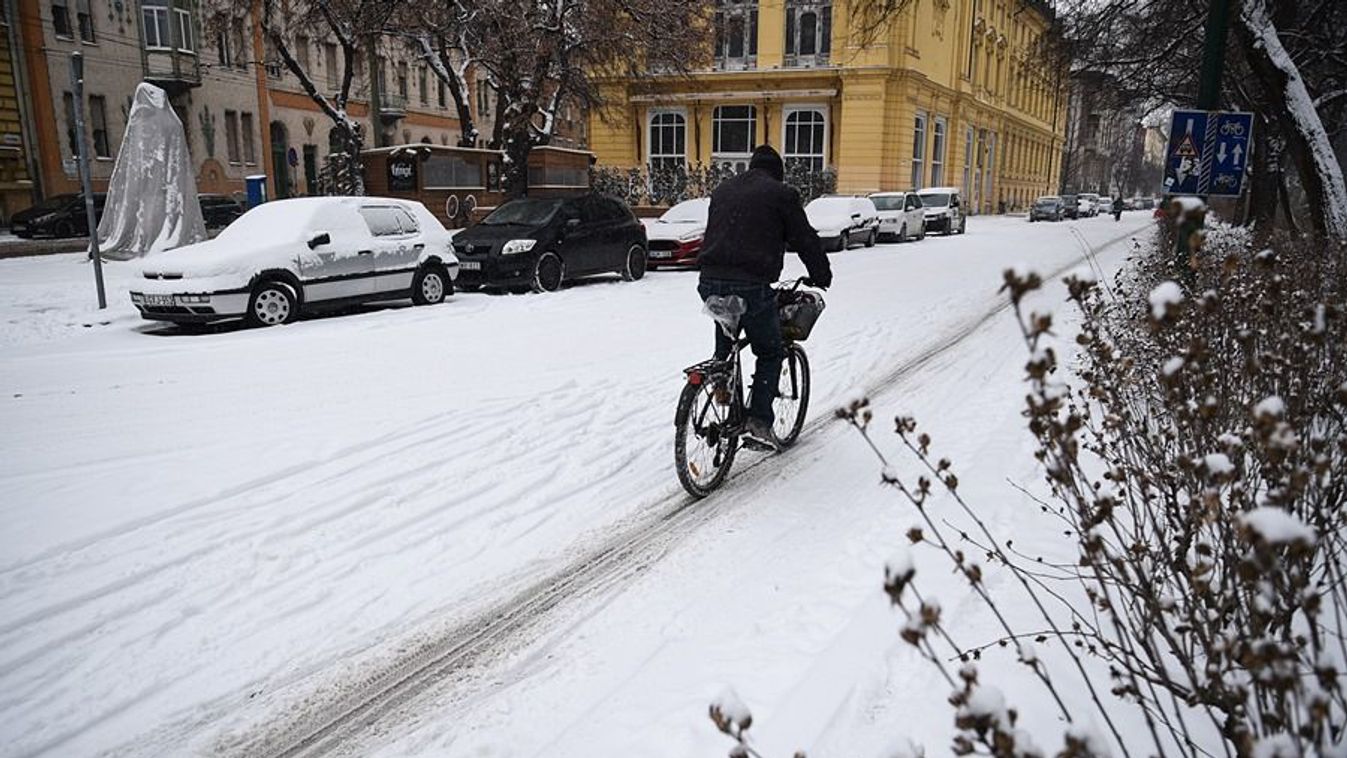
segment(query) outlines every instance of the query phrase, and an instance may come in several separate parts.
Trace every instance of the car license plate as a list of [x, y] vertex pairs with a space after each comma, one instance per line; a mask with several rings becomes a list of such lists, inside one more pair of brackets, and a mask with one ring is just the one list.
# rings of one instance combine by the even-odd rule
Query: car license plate
[[653, 259], [667, 259], [672, 257], [672, 251], [649, 251], [649, 257]]
[[481, 263], [476, 261], [460, 261], [460, 270], [476, 271], [481, 270]]
[[148, 294], [144, 296], [146, 305], [157, 306], [170, 306], [174, 305], [173, 295], [155, 294]]

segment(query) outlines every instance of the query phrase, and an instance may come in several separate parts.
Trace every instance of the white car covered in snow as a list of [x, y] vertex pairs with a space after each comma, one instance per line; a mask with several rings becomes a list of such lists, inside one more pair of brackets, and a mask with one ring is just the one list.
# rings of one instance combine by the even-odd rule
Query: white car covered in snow
[[868, 248], [875, 244], [879, 235], [879, 215], [874, 203], [867, 197], [841, 196], [824, 196], [813, 200], [805, 206], [806, 215], [810, 223], [820, 236], [825, 250], [836, 251], [847, 250], [853, 242], [863, 242]]
[[911, 238], [924, 239], [925, 233], [925, 219], [923, 205], [919, 196], [914, 192], [882, 192], [869, 195], [870, 200], [875, 204], [879, 217], [879, 233], [881, 238], [891, 237], [899, 242], [904, 242]]
[[439, 303], [452, 292], [459, 265], [445, 227], [419, 202], [398, 199], [368, 197], [320, 197], [271, 201], [249, 210], [212, 240], [145, 257], [142, 280], [132, 286], [130, 297], [145, 319], [194, 324], [241, 318], [254, 325], [275, 325], [290, 322], [303, 312], [367, 301], [411, 298], [417, 305]]
[[696, 265], [708, 221], [710, 198], [697, 198], [681, 202], [670, 208], [657, 219], [645, 219], [644, 224], [646, 229], [649, 248], [649, 267], [672, 266], [691, 267]]

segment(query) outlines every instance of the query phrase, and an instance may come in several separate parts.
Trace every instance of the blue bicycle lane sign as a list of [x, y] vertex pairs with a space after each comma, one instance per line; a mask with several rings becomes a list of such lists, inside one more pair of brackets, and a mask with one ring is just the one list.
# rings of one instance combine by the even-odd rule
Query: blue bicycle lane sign
[[1188, 194], [1222, 196], [1237, 196], [1241, 194], [1251, 143], [1253, 121], [1251, 113], [1241, 112], [1175, 111], [1172, 116], [1170, 135], [1166, 156], [1163, 190], [1166, 194]]

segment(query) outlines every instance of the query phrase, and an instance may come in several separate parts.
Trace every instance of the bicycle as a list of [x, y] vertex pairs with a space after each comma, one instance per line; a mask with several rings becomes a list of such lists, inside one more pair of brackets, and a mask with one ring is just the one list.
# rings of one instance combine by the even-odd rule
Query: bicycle
[[[684, 369], [685, 381], [675, 415], [675, 461], [679, 482], [690, 495], [701, 499], [724, 483], [740, 447], [761, 448], [741, 439], [750, 403], [745, 393], [741, 354], [750, 341], [739, 336], [738, 320], [746, 308], [742, 299], [736, 296], [709, 298], [705, 309], [735, 344], [728, 359], [710, 359]], [[811, 382], [807, 355], [799, 342], [805, 340], [825, 305], [820, 293], [800, 289], [806, 279], [802, 277], [790, 284], [782, 283], [773, 287], [786, 348], [774, 406], [774, 429], [782, 451], [795, 443], [803, 427], [808, 408]]]

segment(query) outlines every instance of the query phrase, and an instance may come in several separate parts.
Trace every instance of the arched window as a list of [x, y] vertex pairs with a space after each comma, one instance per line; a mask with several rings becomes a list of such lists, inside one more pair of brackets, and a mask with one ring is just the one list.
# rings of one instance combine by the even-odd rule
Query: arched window
[[826, 157], [826, 117], [821, 110], [812, 108], [792, 110], [788, 108], [784, 123], [783, 156], [787, 164], [801, 164], [814, 171], [820, 171], [825, 167]]
[[686, 158], [686, 118], [682, 112], [664, 111], [651, 114], [649, 126], [649, 150], [650, 166], [652, 170], [663, 168], [676, 168], [684, 165]]
[[757, 0], [716, 0], [716, 10], [714, 18], [715, 34], [714, 62], [717, 69], [726, 70], [737, 70], [750, 69], [756, 67], [758, 20]]
[[827, 66], [831, 40], [831, 0], [786, 0], [785, 65], [800, 67]]

